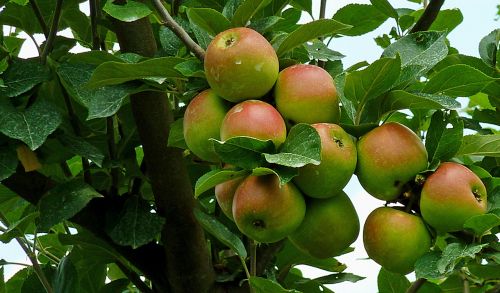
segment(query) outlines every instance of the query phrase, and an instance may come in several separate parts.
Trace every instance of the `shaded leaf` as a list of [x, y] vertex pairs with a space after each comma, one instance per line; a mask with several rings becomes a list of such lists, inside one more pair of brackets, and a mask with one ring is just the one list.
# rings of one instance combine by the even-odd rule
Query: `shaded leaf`
[[498, 64], [499, 60], [496, 60], [496, 57], [500, 40], [500, 29], [496, 29], [483, 38], [481, 40], [479, 44], [479, 53], [482, 60], [486, 63], [492, 67], [496, 67], [495, 60]]
[[183, 149], [188, 149], [188, 148], [185, 141], [183, 131], [183, 118], [180, 118], [176, 120], [170, 125], [170, 130], [168, 140], [168, 146], [171, 147], [175, 147]]
[[313, 280], [322, 284], [334, 284], [348, 281], [354, 283], [364, 279], [366, 278], [350, 273], [334, 273], [336, 274], [331, 274], [321, 277], [313, 279]]
[[481, 236], [486, 232], [495, 227], [500, 225], [500, 217], [494, 214], [485, 214], [481, 215], [477, 215], [470, 218], [465, 222], [463, 227], [466, 229], [472, 230], [476, 236]]
[[58, 138], [64, 146], [71, 152], [74, 154], [90, 160], [95, 163], [98, 167], [102, 167], [102, 163], [105, 157], [105, 156], [101, 150], [89, 142], [82, 138], [71, 135], [64, 135]]
[[351, 36], [359, 36], [374, 30], [384, 23], [387, 20], [388, 16], [383, 13], [373, 5], [359, 4], [348, 4], [337, 11], [333, 17], [333, 19], [345, 24], [352, 26], [352, 27], [348, 29], [341, 32], [341, 34]]
[[41, 65], [38, 60], [28, 59], [30, 60], [22, 59], [14, 59], [2, 76], [0, 76], [3, 80], [3, 86], [0, 86], [0, 97], [13, 97], [18, 96], [28, 91], [38, 84], [48, 80], [50, 76], [50, 70], [45, 66]]
[[23, 217], [19, 220], [11, 224], [6, 231], [1, 233], [0, 236], [0, 241], [4, 243], [8, 243], [13, 239], [17, 237], [21, 237], [25, 235], [26, 229], [29, 225], [33, 224], [34, 220], [38, 217], [39, 213], [35, 212], [36, 213], [31, 213]]
[[214, 36], [221, 32], [226, 30], [231, 27], [231, 23], [226, 17], [216, 10], [208, 8], [192, 8], [187, 11], [188, 17], [191, 23], [195, 24], [199, 27], [204, 30], [212, 36]]
[[121, 278], [121, 279], [114, 280], [106, 284], [100, 289], [98, 293], [112, 293], [121, 292], [125, 291], [127, 287], [130, 283], [130, 280], [125, 278]]
[[294, 290], [293, 289], [289, 290], [283, 288], [280, 284], [273, 281], [272, 280], [253, 276], [255, 277], [250, 277], [249, 282], [251, 287], [254, 291], [256, 293], [271, 293], [269, 292], [278, 293], [300, 293], [300, 291]]
[[298, 175], [298, 170], [299, 169], [290, 167], [282, 166], [274, 166], [273, 168], [261, 167], [254, 168], [252, 171], [252, 175], [257, 176], [262, 176], [272, 174], [278, 176], [280, 182], [280, 186], [282, 186], [291, 181], [294, 177]]
[[220, 241], [225, 245], [233, 250], [240, 258], [244, 259], [248, 256], [244, 245], [240, 238], [232, 232], [225, 226], [221, 223], [214, 217], [206, 214], [198, 209], [194, 209], [194, 214], [196, 218], [203, 228], [209, 233]]
[[70, 293], [77, 292], [79, 289], [78, 274], [76, 269], [69, 257], [64, 257], [59, 264], [53, 281], [53, 286], [54, 292], [61, 293]]
[[214, 150], [223, 162], [246, 169], [252, 169], [261, 165], [265, 162], [262, 153], [273, 153], [275, 149], [272, 140], [261, 140], [250, 137], [242, 137], [234, 137], [229, 139], [224, 142], [213, 139], [211, 139], [214, 144]]
[[415, 264], [415, 273], [417, 278], [436, 279], [441, 278], [445, 275], [443, 273], [439, 272], [437, 267], [439, 262], [441, 258], [441, 253], [434, 251], [430, 251], [418, 259]]
[[17, 156], [15, 151], [7, 147], [0, 147], [0, 182], [15, 173], [18, 162]]
[[452, 111], [451, 114], [445, 116], [443, 112], [438, 111], [433, 114], [429, 128], [426, 135], [425, 144], [428, 154], [428, 159], [431, 164], [432, 165], [439, 161], [445, 161], [453, 157], [457, 152], [462, 144], [463, 130], [463, 122], [455, 111]]
[[271, 0], [244, 0], [238, 7], [235, 11], [232, 18], [232, 22], [233, 26], [238, 27], [247, 25], [249, 20], [260, 10], [271, 3]]
[[405, 293], [408, 288], [410, 287], [410, 283], [408, 279], [403, 275], [396, 273], [390, 272], [383, 268], [381, 268], [379, 272], [377, 280], [379, 293]]
[[495, 134], [491, 135], [470, 135], [464, 136], [461, 146], [456, 155], [472, 155], [483, 156], [500, 157], [500, 134]]
[[103, 9], [106, 13], [115, 18], [121, 21], [128, 22], [132, 22], [145, 17], [152, 13], [148, 6], [141, 2], [136, 1], [132, 0], [128, 0], [123, 3], [118, 4], [112, 0], [108, 0], [104, 6]]
[[212, 188], [221, 183], [240, 177], [248, 175], [250, 172], [247, 170], [236, 170], [220, 169], [218, 170], [213, 170], [209, 172], [198, 178], [195, 185], [195, 197], [199, 196], [204, 192]]
[[268, 16], [270, 17], [260, 18], [262, 19], [257, 19], [251, 22], [248, 27], [252, 29], [253, 29], [261, 34], [264, 34], [283, 18], [278, 16]]
[[291, 2], [290, 0], [290, 5], [298, 9], [305, 11], [311, 15], [312, 15], [312, 0], [292, 0]]

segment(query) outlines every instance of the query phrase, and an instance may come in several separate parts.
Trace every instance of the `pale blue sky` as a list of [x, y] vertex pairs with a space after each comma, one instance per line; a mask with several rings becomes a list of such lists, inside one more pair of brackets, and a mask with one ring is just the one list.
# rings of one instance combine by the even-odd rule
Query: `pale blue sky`
[[[495, 21], [496, 7], [499, 3], [498, 0], [477, 0], [473, 1], [465, 0], [452, 1], [448, 0], [442, 9], [458, 8], [462, 11], [464, 18], [463, 22], [449, 35], [451, 45], [464, 54], [478, 56], [478, 45], [481, 38], [499, 26], [499, 22]], [[357, 283], [344, 283], [328, 286], [334, 291], [342, 293], [346, 292], [367, 293], [377, 292], [377, 277], [379, 266], [370, 260], [366, 260], [367, 255], [363, 248], [361, 235], [355, 243], [356, 250], [352, 253], [339, 257], [340, 261], [348, 265], [347, 272], [351, 272], [368, 278]], [[388, 33], [390, 29], [394, 24], [394, 20], [390, 19], [376, 31], [363, 36], [336, 39], [331, 43], [331, 48], [347, 55], [343, 60], [345, 67], [364, 60], [371, 62], [379, 58], [383, 50], [374, 43], [373, 38], [384, 33]], [[384, 203], [375, 199], [367, 194], [360, 186], [355, 176], [344, 190], [350, 196], [358, 212], [362, 226], [369, 212]], [[8, 244], [0, 244], [0, 259], [15, 262], [29, 263], [28, 259], [20, 249], [18, 244], [14, 241]], [[339, 8], [351, 3], [369, 3], [369, 1], [359, 1], [329, 0], [326, 16], [331, 17]], [[393, 6], [399, 8], [404, 7], [416, 9], [420, 6], [411, 2], [400, 0], [389, 0]], [[303, 268], [305, 275], [312, 278], [325, 274], [324, 272], [314, 269]], [[21, 51], [24, 57], [37, 55], [29, 40], [28, 43], [32, 46], [27, 46]], [[4, 268], [7, 279], [22, 267], [9, 265]], [[318, 15], [320, 0], [313, 0], [315, 16]], [[415, 278], [411, 274], [409, 278]]]

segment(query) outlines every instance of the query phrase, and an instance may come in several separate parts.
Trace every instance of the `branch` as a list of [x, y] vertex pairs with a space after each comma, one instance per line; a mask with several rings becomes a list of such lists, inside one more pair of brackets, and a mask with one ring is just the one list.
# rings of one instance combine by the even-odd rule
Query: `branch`
[[444, 3], [445, 0], [431, 0], [427, 7], [426, 7], [424, 12], [410, 32], [411, 33], [428, 30], [437, 17], [441, 8]]
[[139, 275], [135, 272], [131, 270], [122, 263], [118, 261], [115, 263], [124, 274], [137, 288], [140, 292], [145, 293], [153, 293], [153, 290], [150, 288], [141, 280]]
[[412, 285], [412, 286], [407, 289], [406, 293], [417, 293], [421, 286], [426, 283], [426, 279], [422, 278], [418, 278]]
[[48, 38], [49, 34], [49, 30], [44, 19], [40, 9], [35, 0], [29, 0], [29, 2], [32, 8], [39, 23], [43, 33], [46, 39]]
[[53, 44], [55, 40], [55, 38], [57, 34], [62, 8], [62, 6], [63, 0], [57, 0], [52, 23], [48, 38], [47, 38], [44, 49], [41, 56], [41, 63], [45, 65], [48, 54], [52, 51]]
[[115, 166], [114, 167], [114, 162], [117, 158], [117, 156], [114, 127], [114, 120], [113, 116], [111, 116], [106, 118], [107, 128], [107, 141], [109, 154], [111, 162], [111, 169], [110, 171], [111, 175], [111, 179], [110, 196], [118, 196], [119, 173], [119, 169]]
[[98, 13], [98, 9], [100, 9], [98, 6], [97, 0], [91, 0], [89, 1], [90, 15], [91, 23], [92, 43], [92, 50], [99, 50], [100, 45], [99, 34], [98, 36], [97, 25]]
[[157, 11], [160, 15], [163, 24], [167, 27], [178, 36], [181, 41], [185, 44], [189, 51], [195, 54], [199, 60], [203, 61], [205, 56], [205, 52], [189, 35], [171, 16], [161, 2], [161, 0], [152, 0], [153, 3]]
[[[320, 6], [319, 19], [324, 19], [325, 17], [326, 8], [327, 0], [321, 0]], [[318, 60], [318, 66], [324, 69], [326, 62], [322, 60]], [[323, 39], [321, 36], [320, 40], [323, 41]]]

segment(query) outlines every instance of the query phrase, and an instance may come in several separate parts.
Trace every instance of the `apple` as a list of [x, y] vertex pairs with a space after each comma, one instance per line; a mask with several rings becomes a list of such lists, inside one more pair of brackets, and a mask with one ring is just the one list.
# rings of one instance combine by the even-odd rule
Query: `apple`
[[339, 121], [340, 113], [339, 103], [336, 90], [333, 79], [327, 71], [320, 67], [314, 65], [304, 64], [298, 64], [286, 68], [279, 73], [276, 83], [274, 91], [277, 109], [282, 114], [285, 119], [290, 120], [296, 123], [316, 123], [320, 122], [331, 123], [336, 123]]
[[414, 263], [431, 248], [431, 237], [422, 219], [419, 217], [391, 207], [380, 207], [371, 212], [365, 221], [363, 232], [363, 238], [364, 246], [369, 257], [376, 262], [389, 271], [402, 274], [407, 274], [414, 270]]
[[232, 208], [234, 196], [236, 190], [241, 183], [246, 177], [239, 177], [234, 179], [221, 183], [215, 186], [215, 193], [216, 199], [222, 211], [229, 219], [234, 220], [232, 213]]
[[423, 217], [426, 222], [440, 232], [450, 232], [463, 230], [463, 225], [467, 219], [473, 216], [484, 214], [487, 208], [487, 194], [486, 189], [480, 178], [466, 167], [460, 164], [450, 162], [446, 162], [441, 164], [435, 172], [426, 179], [422, 189], [420, 201], [420, 209]]
[[183, 121], [183, 132], [186, 143], [191, 152], [203, 160], [211, 162], [216, 162], [220, 161], [214, 150], [213, 143], [208, 139], [220, 139], [220, 127], [225, 116], [230, 107], [227, 102], [216, 95], [212, 90], [209, 89], [202, 92], [192, 99], [186, 109]]
[[299, 228], [288, 237], [291, 242], [300, 250], [316, 258], [329, 258], [340, 254], [348, 248], [356, 239], [359, 233], [360, 228], [359, 219], [355, 209], [348, 196], [341, 190], [338, 195], [325, 199], [312, 199], [307, 202], [306, 213], [303, 221]]
[[207, 48], [204, 63], [205, 74], [210, 87], [219, 95], [225, 99], [232, 102], [238, 102], [249, 99], [255, 99], [261, 97], [271, 90], [277, 78], [279, 71], [279, 65], [278, 58], [271, 44], [261, 35], [257, 32], [251, 29], [243, 27], [238, 27], [227, 30], [220, 33], [212, 40]]
[[272, 140], [276, 147], [282, 144], [286, 138], [286, 127], [285, 122], [277, 110], [271, 105], [265, 102], [257, 100], [248, 100], [235, 105], [229, 110], [224, 118], [220, 128], [220, 137], [224, 141], [232, 137], [239, 136], [247, 136], [263, 140]]
[[237, 226], [242, 233], [255, 240], [262, 243], [269, 243], [276, 242], [286, 237], [294, 231], [301, 223], [304, 217], [306, 209], [305, 201], [301, 193], [292, 183], [288, 183], [280, 187], [279, 178], [274, 175], [266, 175], [262, 176], [249, 176], [239, 185], [234, 196], [232, 210], [234, 219]]
[[428, 165], [427, 161], [428, 157], [424, 144], [416, 134], [404, 125], [394, 122], [390, 122], [382, 125], [372, 130], [360, 138], [357, 144], [357, 149], [358, 159], [356, 173], [360, 183], [367, 192], [378, 199], [388, 201], [395, 200], [402, 193], [404, 185], [411, 180], [420, 172], [425, 170]]
[[294, 182], [303, 193], [311, 197], [320, 198], [325, 198], [333, 196], [339, 193], [346, 185], [354, 173], [356, 167], [357, 157], [356, 145], [350, 136], [339, 126], [335, 124], [321, 123], [311, 125], [317, 130], [321, 140], [321, 161], [320, 165], [315, 165], [309, 164], [299, 169], [299, 175], [294, 178]]

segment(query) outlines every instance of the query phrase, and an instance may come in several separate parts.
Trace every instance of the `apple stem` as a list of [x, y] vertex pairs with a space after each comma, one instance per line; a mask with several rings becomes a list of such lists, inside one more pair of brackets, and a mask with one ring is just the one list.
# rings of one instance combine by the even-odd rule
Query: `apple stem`
[[420, 288], [426, 281], [427, 280], [423, 278], [419, 278], [409, 287], [405, 293], [417, 293]]
[[465, 274], [462, 274], [463, 282], [463, 293], [470, 293], [470, 289], [469, 282]]
[[250, 279], [251, 275], [249, 271], [246, 263], [244, 258], [240, 257], [239, 257], [245, 272], [247, 278]]

